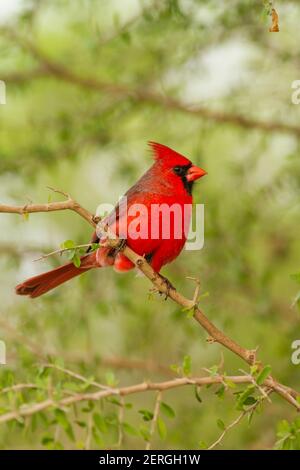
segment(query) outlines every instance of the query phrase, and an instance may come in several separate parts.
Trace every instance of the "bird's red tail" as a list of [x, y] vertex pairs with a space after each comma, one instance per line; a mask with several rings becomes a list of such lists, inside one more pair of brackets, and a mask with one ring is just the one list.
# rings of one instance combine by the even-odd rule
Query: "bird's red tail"
[[73, 263], [68, 263], [52, 270], [28, 279], [22, 283], [16, 286], [15, 290], [18, 295], [28, 295], [32, 298], [38, 297], [67, 281], [97, 266], [95, 262], [95, 253], [92, 253], [81, 258], [81, 265], [78, 269]]

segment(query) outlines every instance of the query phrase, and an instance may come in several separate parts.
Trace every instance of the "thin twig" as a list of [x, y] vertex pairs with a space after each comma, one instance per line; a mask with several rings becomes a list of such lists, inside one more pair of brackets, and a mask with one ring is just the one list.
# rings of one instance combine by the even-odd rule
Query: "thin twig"
[[62, 254], [68, 251], [75, 250], [83, 248], [88, 248], [94, 245], [91, 243], [87, 243], [89, 244], [85, 244], [77, 245], [71, 248], [66, 248], [58, 249], [41, 256], [40, 257], [33, 260], [34, 262], [46, 259], [57, 254]]
[[85, 444], [85, 450], [90, 450], [91, 444], [92, 430], [92, 426], [93, 418], [92, 413], [89, 413], [88, 421], [87, 426], [87, 432]]
[[271, 392], [271, 390], [270, 390], [266, 392], [265, 391], [261, 399], [257, 401], [257, 402], [250, 406], [245, 410], [232, 422], [227, 426], [225, 428], [219, 437], [214, 443], [209, 446], [207, 450], [211, 450], [221, 443], [228, 431], [237, 425], [244, 417], [252, 412], [254, 412], [257, 407], [266, 397], [269, 398], [268, 396]]
[[123, 430], [124, 415], [125, 407], [124, 398], [122, 395], [120, 398], [120, 404], [118, 418], [118, 440], [116, 446], [118, 448], [120, 448], [122, 444], [124, 435]]
[[20, 391], [27, 389], [35, 389], [39, 388], [36, 384], [30, 383], [20, 383], [8, 387], [0, 388], [0, 393], [2, 394], [11, 392]]
[[112, 390], [111, 387], [106, 386], [95, 381], [94, 380], [90, 381], [83, 376], [68, 369], [62, 367], [58, 365], [50, 363], [45, 363], [47, 364], [42, 364], [43, 367], [48, 368], [52, 368], [72, 377], [89, 385], [95, 386], [96, 387], [102, 390]]
[[162, 393], [161, 390], [157, 392], [153, 416], [151, 423], [149, 436], [149, 440], [147, 442], [146, 446], [146, 450], [150, 450], [151, 449], [152, 441], [153, 435], [154, 437], [155, 430], [159, 416], [160, 406], [161, 401], [162, 397]]

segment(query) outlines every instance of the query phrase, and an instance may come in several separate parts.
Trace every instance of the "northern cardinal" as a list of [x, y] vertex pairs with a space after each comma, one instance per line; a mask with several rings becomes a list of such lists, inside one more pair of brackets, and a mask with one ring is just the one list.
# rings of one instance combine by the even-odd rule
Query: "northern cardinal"
[[[148, 211], [146, 216], [150, 236], [143, 238], [129, 233], [127, 228], [126, 244], [138, 254], [145, 257], [155, 271], [159, 272], [162, 266], [172, 261], [179, 255], [186, 241], [186, 226], [189, 225], [191, 212], [182, 211], [180, 224], [172, 218], [169, 237], [164, 237], [161, 228], [154, 238], [150, 228], [159, 222], [164, 225], [164, 220], [162, 215], [152, 221], [151, 214], [151, 206], [165, 204], [169, 208], [175, 204], [181, 208], [190, 207], [192, 203], [192, 190], [194, 182], [206, 174], [205, 170], [193, 165], [191, 161], [165, 145], [153, 142], [148, 142], [154, 154], [154, 163], [148, 170], [126, 193], [127, 201], [127, 206], [124, 211], [119, 203], [113, 212], [107, 216], [104, 220], [110, 231], [118, 235], [124, 229], [124, 225], [129, 228], [131, 222], [137, 221], [137, 212], [129, 214], [131, 208], [142, 204]], [[133, 263], [120, 252], [108, 247], [99, 247], [99, 249], [86, 254], [81, 257], [81, 264], [79, 268], [71, 262], [49, 271], [31, 278], [16, 286], [16, 294], [21, 295], [28, 295], [32, 298], [38, 297], [74, 277], [94, 268], [113, 266], [115, 270], [123, 272], [134, 268]], [[99, 235], [95, 232], [92, 238], [92, 243], [99, 243]], [[176, 224], [180, 225], [179, 234], [175, 236]]]

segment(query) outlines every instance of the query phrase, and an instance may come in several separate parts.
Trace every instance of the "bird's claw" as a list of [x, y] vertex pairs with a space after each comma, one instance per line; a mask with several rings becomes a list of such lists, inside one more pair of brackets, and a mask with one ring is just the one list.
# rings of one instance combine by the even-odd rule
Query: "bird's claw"
[[170, 290], [176, 290], [176, 289], [170, 281], [165, 277], [161, 275], [160, 275], [166, 287], [165, 298], [166, 301], [169, 296]]
[[125, 248], [126, 244], [126, 239], [120, 239], [118, 245], [115, 250], [115, 252], [116, 254], [120, 252]]

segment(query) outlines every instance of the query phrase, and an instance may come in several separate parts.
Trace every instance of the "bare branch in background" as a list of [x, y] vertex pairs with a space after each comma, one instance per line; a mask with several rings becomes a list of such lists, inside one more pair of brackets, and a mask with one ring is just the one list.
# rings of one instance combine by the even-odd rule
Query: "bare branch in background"
[[[0, 31], [22, 48], [28, 52], [38, 61], [40, 68], [40, 72], [32, 72], [33, 76], [30, 76], [30, 72], [24, 75], [24, 80], [36, 78], [51, 77], [51, 76], [68, 83], [98, 92], [102, 92], [125, 99], [129, 97], [138, 102], [148, 103], [157, 105], [166, 109], [180, 112], [218, 123], [235, 125], [247, 129], [254, 129], [269, 132], [280, 132], [287, 133], [300, 137], [300, 126], [276, 121], [261, 121], [238, 114], [212, 110], [199, 105], [194, 106], [190, 106], [180, 100], [146, 89], [134, 89], [119, 83], [109, 83], [93, 77], [89, 77], [81, 75], [49, 57], [26, 38], [21, 37], [14, 32], [2, 27]], [[21, 74], [16, 81], [20, 82]], [[15, 77], [19, 76], [16, 72]]]

